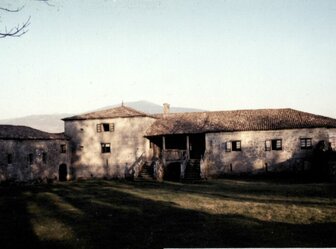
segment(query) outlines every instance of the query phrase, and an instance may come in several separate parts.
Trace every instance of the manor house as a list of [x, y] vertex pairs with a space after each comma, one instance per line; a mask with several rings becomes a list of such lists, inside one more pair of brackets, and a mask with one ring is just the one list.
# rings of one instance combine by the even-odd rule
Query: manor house
[[336, 148], [336, 119], [290, 109], [268, 109], [180, 113], [169, 113], [169, 104], [165, 104], [163, 114], [150, 115], [122, 105], [114, 108], [74, 116], [63, 119], [65, 124], [65, 134], [50, 134], [27, 127], [0, 125], [0, 180], [16, 179], [22, 181], [35, 179], [52, 178], [61, 180], [72, 179], [103, 178], [132, 178], [148, 176], [157, 179], [198, 179], [231, 174], [258, 174], [270, 172], [309, 170], [312, 165], [314, 152], [317, 148], [323, 150]]

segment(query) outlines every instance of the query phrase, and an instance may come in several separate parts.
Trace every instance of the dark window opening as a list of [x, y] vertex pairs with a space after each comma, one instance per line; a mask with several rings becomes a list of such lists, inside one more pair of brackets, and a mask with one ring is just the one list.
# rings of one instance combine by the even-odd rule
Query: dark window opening
[[301, 138], [300, 141], [300, 145], [301, 149], [312, 149], [312, 138]]
[[45, 163], [47, 162], [47, 154], [48, 153], [44, 152], [42, 154], [42, 162]]
[[232, 141], [232, 151], [241, 151], [241, 141]]
[[106, 132], [110, 131], [110, 125], [107, 123], [103, 123], [103, 128], [104, 132]]
[[101, 147], [102, 153], [110, 153], [111, 152], [111, 148], [110, 143], [101, 143]]
[[280, 139], [276, 139], [272, 140], [272, 150], [282, 150], [282, 140]]
[[8, 164], [12, 164], [12, 159], [13, 161], [12, 154], [7, 154], [7, 162]]
[[61, 153], [66, 153], [66, 144], [61, 144], [60, 147]]

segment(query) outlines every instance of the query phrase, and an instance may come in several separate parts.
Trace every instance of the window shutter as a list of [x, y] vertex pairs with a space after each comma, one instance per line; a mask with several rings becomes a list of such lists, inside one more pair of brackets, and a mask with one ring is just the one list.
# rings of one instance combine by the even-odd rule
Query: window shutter
[[102, 124], [97, 124], [97, 131], [98, 133], [102, 132]]
[[301, 148], [305, 148], [306, 146], [306, 140], [304, 139], [300, 139], [300, 144]]
[[271, 140], [266, 140], [265, 143], [265, 151], [271, 151]]
[[241, 141], [240, 140], [238, 141], [233, 141], [231, 142], [232, 146], [232, 151], [241, 151]]
[[232, 143], [230, 142], [226, 142], [226, 152], [230, 152], [232, 149]]
[[109, 126], [110, 126], [109, 129], [110, 127], [110, 132], [114, 132], [114, 123], [110, 123]]

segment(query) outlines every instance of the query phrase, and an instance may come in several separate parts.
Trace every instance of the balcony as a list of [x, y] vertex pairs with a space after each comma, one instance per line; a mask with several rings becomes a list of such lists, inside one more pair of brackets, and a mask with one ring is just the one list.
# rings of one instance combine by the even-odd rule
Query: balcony
[[165, 149], [167, 150], [163, 150], [163, 158], [167, 161], [180, 161], [184, 160], [184, 159], [186, 155], [186, 150], [172, 149]]

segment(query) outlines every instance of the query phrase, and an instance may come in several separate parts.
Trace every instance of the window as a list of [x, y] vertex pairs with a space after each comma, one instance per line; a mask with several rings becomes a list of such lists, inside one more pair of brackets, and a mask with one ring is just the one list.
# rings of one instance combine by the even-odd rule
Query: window
[[276, 139], [272, 140], [272, 150], [282, 150], [282, 140], [280, 139]]
[[66, 144], [62, 144], [61, 143], [60, 148], [61, 153], [66, 153], [67, 147], [66, 149]]
[[47, 162], [47, 154], [48, 153], [44, 152], [42, 154], [42, 162], [45, 163]]
[[241, 151], [241, 141], [232, 141], [232, 151]]
[[266, 140], [265, 143], [265, 151], [278, 150], [282, 150], [282, 139], [274, 139], [272, 140]]
[[312, 149], [312, 138], [301, 138], [300, 141], [300, 145], [301, 149]]
[[33, 163], [33, 158], [34, 160], [33, 155], [31, 152], [30, 154], [28, 154], [27, 158], [29, 166], [30, 165], [34, 164]]
[[111, 148], [110, 143], [101, 143], [102, 154], [103, 153], [110, 153], [111, 152]]
[[103, 131], [106, 132], [110, 131], [110, 124], [106, 123], [101, 124], [103, 125]]
[[12, 159], [12, 154], [7, 154], [7, 162], [8, 164], [12, 164], [12, 161], [13, 157]]
[[97, 124], [97, 131], [98, 133], [103, 132], [113, 132], [114, 130], [114, 123], [100, 123], [102, 124]]
[[241, 141], [239, 140], [237, 141], [229, 141], [225, 143], [225, 150], [226, 152], [237, 151], [241, 151]]

